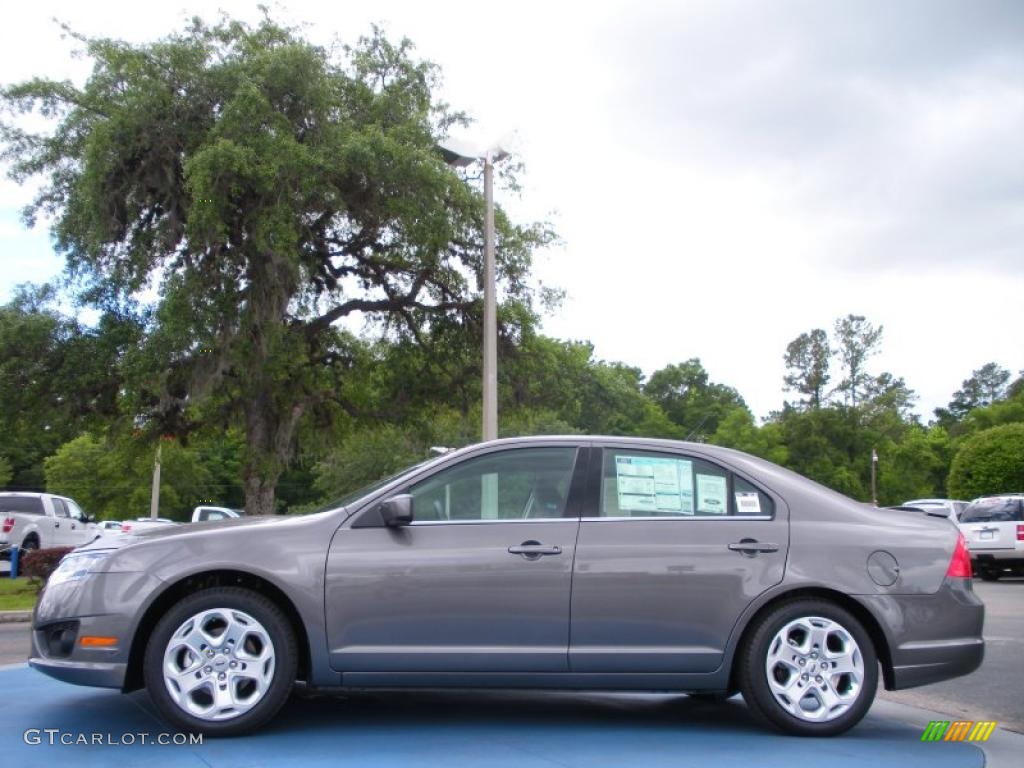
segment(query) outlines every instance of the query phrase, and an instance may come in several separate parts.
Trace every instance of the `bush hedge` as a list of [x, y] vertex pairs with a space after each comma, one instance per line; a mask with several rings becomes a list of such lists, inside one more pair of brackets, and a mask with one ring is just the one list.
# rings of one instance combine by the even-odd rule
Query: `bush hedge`
[[964, 442], [953, 459], [948, 482], [948, 490], [951, 498], [970, 499], [985, 495], [1024, 491], [1024, 424], [1017, 423], [993, 427], [977, 433]]

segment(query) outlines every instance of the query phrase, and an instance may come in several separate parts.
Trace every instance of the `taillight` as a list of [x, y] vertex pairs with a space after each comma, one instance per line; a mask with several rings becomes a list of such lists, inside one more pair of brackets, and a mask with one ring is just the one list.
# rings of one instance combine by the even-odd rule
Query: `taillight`
[[958, 538], [947, 572], [946, 576], [950, 578], [970, 578], [972, 574], [970, 557], [963, 534], [959, 533]]
[[1018, 524], [1016, 528], [1016, 537], [1017, 541], [1024, 541], [1024, 524]]
[[[2, 533], [10, 533], [15, 525], [15, 519], [12, 517], [8, 517], [3, 520], [2, 529]], [[1021, 528], [1018, 528], [1018, 535], [1019, 537]]]

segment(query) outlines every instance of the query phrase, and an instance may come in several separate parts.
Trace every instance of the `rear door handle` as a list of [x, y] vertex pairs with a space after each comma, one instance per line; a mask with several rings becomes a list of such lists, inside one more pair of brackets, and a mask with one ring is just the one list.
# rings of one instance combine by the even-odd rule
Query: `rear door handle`
[[752, 539], [742, 539], [741, 541], [728, 544], [728, 549], [732, 551], [737, 551], [747, 555], [755, 555], [759, 553], [770, 553], [779, 551], [779, 545], [772, 543], [761, 543]]
[[527, 559], [536, 559], [546, 555], [558, 555], [562, 554], [562, 548], [557, 545], [544, 545], [536, 541], [530, 540], [518, 545], [510, 546], [507, 551], [511, 554], [521, 555]]

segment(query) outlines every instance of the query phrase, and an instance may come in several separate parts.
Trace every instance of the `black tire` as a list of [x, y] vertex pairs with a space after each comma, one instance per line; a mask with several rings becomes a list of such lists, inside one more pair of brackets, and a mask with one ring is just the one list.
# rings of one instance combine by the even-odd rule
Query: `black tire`
[[[749, 708], [758, 719], [789, 734], [801, 736], [829, 736], [841, 734], [854, 726], [865, 716], [875, 698], [878, 682], [878, 660], [872, 641], [860, 622], [848, 611], [833, 603], [820, 599], [798, 599], [778, 605], [759, 618], [738, 653], [738, 681], [741, 692]], [[771, 644], [777, 634], [790, 622], [801, 617], [821, 617], [838, 623], [846, 630], [859, 647], [863, 664], [864, 678], [856, 699], [847, 710], [833, 719], [822, 722], [810, 722], [791, 714], [775, 698], [769, 685], [766, 663]]]
[[31, 551], [39, 549], [39, 541], [35, 534], [31, 534], [22, 542], [20, 549], [22, 554]]
[[[267, 598], [250, 590], [234, 587], [213, 587], [193, 594], [176, 603], [159, 621], [151, 634], [146, 647], [143, 666], [145, 684], [152, 701], [162, 716], [181, 731], [212, 736], [233, 736], [250, 732], [265, 723], [275, 715], [288, 698], [296, 678], [298, 650], [294, 631], [288, 619], [277, 605]], [[217, 608], [234, 609], [246, 613], [262, 625], [270, 639], [275, 659], [273, 676], [263, 698], [246, 712], [230, 719], [216, 721], [199, 718], [179, 707], [166, 688], [163, 675], [163, 657], [169, 641], [176, 630], [191, 617], [203, 611]]]
[[1001, 573], [995, 570], [989, 569], [982, 569], [977, 573], [982, 581], [990, 582], [994, 582], [999, 580], [1001, 576]]

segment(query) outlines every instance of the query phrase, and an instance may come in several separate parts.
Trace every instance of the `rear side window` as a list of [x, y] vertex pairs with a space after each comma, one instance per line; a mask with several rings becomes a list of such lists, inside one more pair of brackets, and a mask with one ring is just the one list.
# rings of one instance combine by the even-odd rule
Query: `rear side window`
[[1009, 522], [1022, 520], [1021, 500], [1016, 498], [993, 498], [979, 500], [967, 507], [960, 517], [960, 523], [989, 522]]
[[38, 515], [43, 515], [44, 511], [41, 497], [9, 496], [0, 496], [0, 511]]
[[54, 509], [55, 515], [59, 517], [69, 517], [69, 511], [63, 499], [55, 497], [51, 499]]
[[600, 508], [602, 517], [725, 517], [741, 515], [771, 516], [774, 511], [772, 500], [764, 492], [725, 469], [699, 458], [676, 455], [606, 449], [604, 453]]

